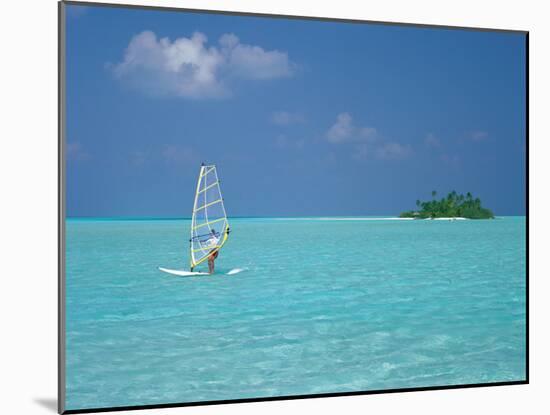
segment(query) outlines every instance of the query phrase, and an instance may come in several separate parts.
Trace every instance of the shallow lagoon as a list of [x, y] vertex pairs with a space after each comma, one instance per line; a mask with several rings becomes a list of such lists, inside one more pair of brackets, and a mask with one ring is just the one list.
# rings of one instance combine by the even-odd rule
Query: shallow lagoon
[[[188, 268], [189, 220], [67, 220], [67, 409], [198, 401], [519, 380], [525, 379], [525, 310], [526, 256], [524, 216], [480, 221], [404, 221], [327, 218], [260, 218], [231, 220], [232, 233], [217, 262], [218, 275], [192, 278], [175, 277], [158, 271], [157, 267]], [[231, 276], [222, 274], [234, 268], [248, 268], [245, 272]]]

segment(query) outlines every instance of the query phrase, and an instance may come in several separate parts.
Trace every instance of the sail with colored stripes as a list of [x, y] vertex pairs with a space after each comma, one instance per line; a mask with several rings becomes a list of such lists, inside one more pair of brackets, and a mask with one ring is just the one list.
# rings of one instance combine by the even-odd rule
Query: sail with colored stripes
[[190, 263], [191, 271], [195, 267], [208, 259], [208, 257], [221, 249], [227, 240], [229, 233], [229, 225], [220, 186], [220, 183], [215, 165], [202, 165], [200, 171], [194, 201], [191, 228], [190, 251]]

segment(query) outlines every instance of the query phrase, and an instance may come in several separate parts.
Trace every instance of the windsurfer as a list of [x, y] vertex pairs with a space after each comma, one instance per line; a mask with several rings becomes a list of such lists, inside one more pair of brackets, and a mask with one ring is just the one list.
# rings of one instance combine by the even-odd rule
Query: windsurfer
[[214, 273], [215, 264], [214, 263], [215, 259], [218, 257], [219, 251], [217, 248], [212, 250], [208, 257], [208, 261], [209, 273], [212, 274]]
[[214, 269], [215, 267], [214, 262], [215, 260], [218, 256], [218, 249], [217, 245], [219, 241], [219, 238], [216, 234], [216, 232], [213, 228], [211, 231], [211, 237], [208, 239], [207, 244], [209, 246], [214, 247], [210, 252], [208, 258], [209, 273], [212, 274], [214, 273]]

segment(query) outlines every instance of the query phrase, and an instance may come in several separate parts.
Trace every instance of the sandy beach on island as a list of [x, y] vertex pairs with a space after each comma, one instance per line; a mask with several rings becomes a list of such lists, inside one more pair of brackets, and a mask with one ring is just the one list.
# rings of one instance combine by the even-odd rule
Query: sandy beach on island
[[304, 218], [299, 217], [295, 218], [272, 218], [278, 220], [308, 220], [331, 221], [378, 221], [382, 220], [401, 221], [428, 220], [445, 220], [449, 221], [460, 220], [468, 220], [467, 218], [461, 217], [452, 217], [430, 218], [425, 218], [423, 219], [419, 218], [403, 217], [405, 218], [397, 217], [302, 217]]
[[456, 220], [468, 220], [467, 218], [461, 217], [442, 217], [440, 218], [427, 218], [424, 220], [447, 220], [451, 221]]

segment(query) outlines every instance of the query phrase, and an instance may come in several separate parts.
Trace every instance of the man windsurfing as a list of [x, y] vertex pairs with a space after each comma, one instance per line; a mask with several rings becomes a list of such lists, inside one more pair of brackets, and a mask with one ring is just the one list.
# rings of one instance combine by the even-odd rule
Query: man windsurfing
[[214, 262], [217, 257], [218, 257], [219, 253], [219, 251], [217, 247], [219, 240], [219, 236], [217, 236], [216, 231], [212, 228], [210, 237], [207, 241], [205, 245], [214, 247], [210, 252], [208, 256], [208, 260], [209, 274], [213, 274], [214, 272], [215, 266]]

